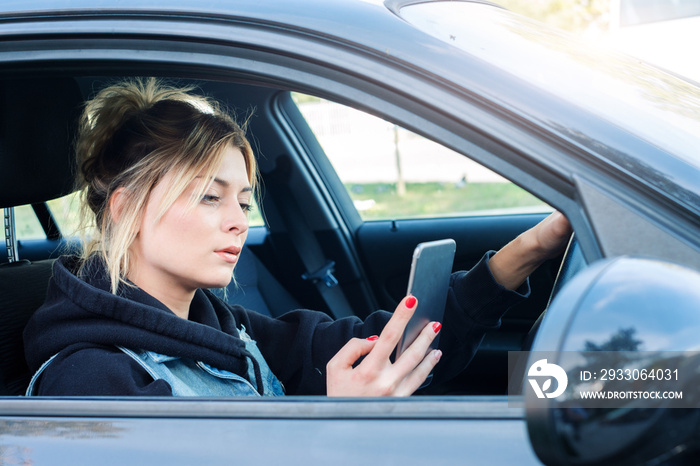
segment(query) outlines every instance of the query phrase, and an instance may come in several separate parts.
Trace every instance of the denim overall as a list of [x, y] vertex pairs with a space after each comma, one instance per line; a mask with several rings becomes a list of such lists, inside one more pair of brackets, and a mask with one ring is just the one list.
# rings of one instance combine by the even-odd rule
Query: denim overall
[[[256, 389], [255, 374], [252, 361], [248, 365], [247, 379], [231, 372], [214, 368], [200, 361], [195, 361], [178, 357], [164, 355], [150, 351], [140, 350], [133, 350], [118, 346], [116, 347], [133, 359], [156, 380], [163, 379], [170, 385], [174, 396], [212, 397], [223, 396], [227, 397], [244, 396], [261, 396]], [[243, 325], [239, 332], [240, 339], [244, 341], [246, 348], [259, 364], [263, 388], [265, 396], [284, 396], [284, 387], [271, 371], [255, 342], [245, 331]], [[55, 355], [44, 363], [31, 379], [26, 395], [31, 396], [38, 377], [55, 357]]]

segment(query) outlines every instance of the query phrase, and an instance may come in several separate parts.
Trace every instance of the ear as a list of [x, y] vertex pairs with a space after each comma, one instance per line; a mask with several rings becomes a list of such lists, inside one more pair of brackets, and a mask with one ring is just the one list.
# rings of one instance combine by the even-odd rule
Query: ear
[[109, 202], [109, 210], [112, 218], [114, 222], [118, 222], [121, 216], [122, 211], [126, 203], [127, 191], [125, 187], [119, 187], [114, 191], [110, 197]]

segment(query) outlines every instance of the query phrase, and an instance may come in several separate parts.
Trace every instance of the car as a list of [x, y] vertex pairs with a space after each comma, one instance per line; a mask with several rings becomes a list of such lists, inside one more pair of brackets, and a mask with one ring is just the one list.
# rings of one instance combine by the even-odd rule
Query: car
[[[700, 262], [700, 89], [690, 82], [630, 59], [585, 46], [568, 36], [484, 1], [237, 0], [200, 2], [125, 0], [31, 0], [0, 4], [0, 204], [5, 210], [6, 255], [0, 268], [0, 464], [213, 464], [254, 461], [270, 464], [426, 464], [586, 464], [691, 463], [697, 453], [695, 411], [661, 405], [651, 410], [627, 402], [586, 418], [577, 418], [551, 398], [544, 407], [533, 404], [527, 370], [514, 368], [508, 355], [579, 349], [577, 342], [588, 341], [599, 349], [614, 332], [632, 327], [646, 350], [684, 352], [694, 349], [692, 339], [677, 338], [682, 329], [696, 335]], [[71, 147], [79, 107], [98, 89], [118, 78], [153, 75], [189, 85], [220, 100], [247, 123], [261, 172], [260, 213], [236, 272], [239, 288], [231, 288], [225, 299], [274, 316], [298, 306], [321, 310], [334, 317], [366, 316], [375, 309], [393, 309], [405, 293], [413, 248], [420, 242], [452, 237], [457, 243], [455, 270], [469, 270], [486, 251], [497, 249], [557, 209], [566, 215], [576, 232], [563, 258], [546, 263], [531, 277], [532, 297], [508, 311], [499, 328], [487, 334], [470, 366], [452, 381], [407, 398], [284, 397], [277, 399], [148, 399], [21, 396], [30, 375], [23, 358], [21, 334], [25, 322], [43, 300], [52, 260], [75, 244], [70, 232], [73, 171]]]
[[609, 14], [610, 20], [609, 29], [603, 38], [607, 43], [628, 54], [697, 82], [700, 80], [700, 69], [695, 60], [689, 59], [692, 55], [692, 45], [697, 38], [698, 23], [700, 22], [700, 5], [696, 2], [685, 0], [670, 2], [654, 0], [624, 0], [611, 3]]

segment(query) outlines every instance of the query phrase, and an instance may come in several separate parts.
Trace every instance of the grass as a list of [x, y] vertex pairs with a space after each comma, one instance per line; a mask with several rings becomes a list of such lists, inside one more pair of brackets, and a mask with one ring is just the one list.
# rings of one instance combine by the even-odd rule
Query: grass
[[375, 201], [374, 206], [360, 212], [363, 219], [368, 220], [444, 216], [467, 215], [482, 211], [531, 207], [540, 207], [546, 211], [547, 205], [526, 191], [510, 183], [468, 183], [464, 184], [430, 182], [426, 183], [407, 183], [405, 195], [399, 197], [395, 183], [346, 184], [346, 187], [350, 193], [353, 201]]

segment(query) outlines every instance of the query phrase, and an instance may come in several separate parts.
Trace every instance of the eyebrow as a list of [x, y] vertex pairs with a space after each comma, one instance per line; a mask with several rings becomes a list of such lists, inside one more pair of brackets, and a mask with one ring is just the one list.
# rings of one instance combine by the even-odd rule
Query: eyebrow
[[[226, 188], [230, 187], [230, 183], [228, 181], [218, 178], [214, 178], [213, 181], [214, 182], [220, 185], [225, 188]], [[241, 193], [246, 192], [252, 192], [252, 187], [249, 186], [244, 188], [241, 191]]]

